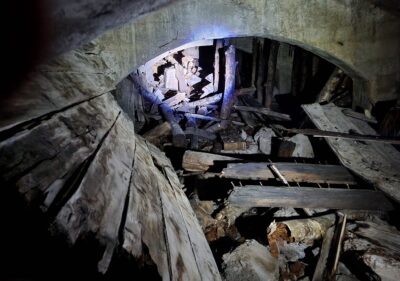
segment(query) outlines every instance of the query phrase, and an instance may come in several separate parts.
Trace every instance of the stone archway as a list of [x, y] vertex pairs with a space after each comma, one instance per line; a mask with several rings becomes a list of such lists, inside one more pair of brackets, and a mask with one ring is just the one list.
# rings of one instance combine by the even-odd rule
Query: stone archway
[[[60, 221], [64, 221], [70, 240], [76, 239], [82, 230], [69, 219], [83, 210], [96, 211], [97, 205], [81, 208], [74, 205], [77, 201], [82, 202], [95, 179], [102, 183], [102, 192], [113, 186], [119, 190], [120, 198], [126, 198], [132, 188], [130, 177], [149, 179], [147, 171], [151, 169], [165, 187], [173, 186], [173, 195], [161, 192], [157, 200], [183, 200], [179, 210], [181, 217], [194, 217], [180, 190], [167, 159], [136, 136], [131, 125], [111, 96], [110, 91], [114, 89], [117, 83], [144, 62], [164, 52], [189, 42], [204, 39], [250, 36], [268, 37], [300, 46], [313, 52], [341, 67], [360, 82], [356, 91], [366, 91], [360, 96], [367, 97], [366, 101], [359, 100], [360, 105], [367, 107], [370, 103], [395, 97], [396, 84], [399, 80], [400, 20], [392, 15], [363, 1], [349, 0], [326, 1], [322, 0], [299, 0], [294, 5], [292, 0], [206, 0], [202, 1], [181, 1], [162, 8], [136, 21], [105, 33], [95, 40], [39, 66], [21, 90], [0, 105], [0, 166], [1, 180], [13, 188], [17, 188], [29, 200], [41, 193], [50, 203], [65, 186], [71, 182], [71, 177], [79, 176], [74, 185], [82, 190], [70, 197], [63, 212], [59, 216]], [[191, 241], [187, 232], [182, 241], [186, 246], [184, 261], [186, 269], [195, 268], [195, 274], [208, 274], [218, 280], [215, 264], [201, 257], [210, 255], [209, 249], [199, 253], [191, 250], [207, 245], [204, 239], [197, 245]], [[112, 223], [109, 227], [98, 228], [96, 224], [102, 224], [102, 216], [88, 221], [88, 227], [107, 248], [99, 266], [102, 271], [107, 268], [121, 225]], [[153, 259], [159, 267], [159, 274], [172, 279], [183, 272], [173, 271], [182, 265], [182, 257], [175, 252], [173, 263], [162, 255], [156, 256], [157, 249], [154, 245]], [[123, 180], [109, 181], [102, 173], [104, 167], [113, 168], [113, 177], [125, 176]], [[200, 235], [199, 226], [189, 220], [184, 226]], [[126, 246], [136, 253], [142, 250], [140, 243]], [[114, 209], [107, 213], [106, 209], [103, 214], [123, 216], [123, 211]], [[157, 204], [157, 210], [171, 211], [173, 206], [164, 207]], [[169, 238], [181, 237], [169, 228]], [[123, 146], [123, 150], [113, 150], [116, 144]], [[150, 182], [146, 182], [150, 188], [157, 188]], [[128, 237], [135, 238], [136, 232]]]
[[206, 0], [204, 1], [179, 1], [162, 8], [131, 23], [105, 33], [94, 41], [85, 44], [82, 48], [68, 52], [40, 67], [31, 81], [22, 91], [5, 103], [0, 114], [1, 130], [80, 101], [112, 89], [118, 82], [141, 64], [162, 53], [192, 41], [207, 39], [246, 36], [268, 37], [300, 46], [317, 54], [345, 70], [355, 81], [356, 103], [365, 108], [378, 101], [396, 98], [396, 93], [400, 77], [400, 62], [398, 52], [400, 48], [400, 19], [386, 11], [376, 7], [365, 1], [311, 1], [303, 0], [293, 4], [291, 0], [245, 1], [216, 1]]

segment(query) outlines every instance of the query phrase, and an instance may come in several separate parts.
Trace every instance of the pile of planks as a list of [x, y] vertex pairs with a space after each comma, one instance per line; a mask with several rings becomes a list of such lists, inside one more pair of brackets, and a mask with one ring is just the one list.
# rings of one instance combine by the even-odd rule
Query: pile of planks
[[[188, 150], [183, 154], [181, 179], [189, 190], [190, 178], [196, 178], [195, 188], [191, 192], [191, 204], [215, 255], [219, 256], [223, 275], [226, 280], [392, 280], [399, 272], [400, 257], [398, 251], [399, 232], [382, 219], [387, 219], [389, 212], [394, 211], [394, 205], [382, 192], [371, 189], [367, 186], [360, 187], [359, 180], [341, 165], [289, 162], [250, 162], [239, 155], [229, 156]], [[217, 246], [220, 240], [228, 243], [230, 251], [223, 251]], [[381, 233], [380, 228], [387, 229]]]
[[[252, 129], [264, 123], [266, 119], [281, 121], [290, 121], [290, 116], [262, 107], [251, 95], [257, 90], [253, 87], [235, 89], [235, 82], [237, 75], [236, 48], [221, 40], [215, 40], [214, 46], [215, 58], [211, 72], [205, 72], [199, 64], [200, 57], [199, 52], [199, 47], [193, 47], [168, 54], [164, 57], [146, 64], [139, 68], [137, 72], [131, 74], [139, 93], [147, 101], [142, 107], [147, 107], [140, 111], [136, 107], [136, 112], [142, 112], [147, 117], [140, 120], [154, 118], [159, 125], [145, 132], [145, 136], [157, 146], [162, 146], [162, 138], [172, 134], [172, 145], [196, 149], [202, 149], [213, 144], [217, 137], [222, 138], [222, 145], [224, 150], [239, 150], [246, 151], [254, 140], [246, 139], [243, 132], [243, 139], [237, 139], [236, 130], [249, 125]], [[217, 135], [216, 133], [227, 130]]]
[[[379, 137], [368, 124], [377, 121], [347, 108], [341, 108], [330, 103], [344, 84], [348, 85], [348, 78], [340, 69], [335, 69], [317, 98], [320, 103], [298, 106], [298, 110], [303, 112], [289, 115], [283, 112], [273, 99], [272, 91], [278, 45], [271, 43], [269, 59], [262, 74], [268, 69], [268, 75], [256, 81], [266, 81], [265, 85], [253, 83], [255, 87], [244, 88], [240, 86], [236, 60], [236, 49], [226, 41], [214, 40], [214, 62], [209, 72], [205, 72], [200, 65], [200, 52], [197, 46], [167, 54], [131, 75], [141, 95], [145, 100], [143, 113], [157, 121], [142, 131], [144, 138], [165, 151], [171, 157], [200, 225], [226, 280], [380, 280], [392, 280], [398, 273], [399, 258], [396, 246], [392, 247], [385, 241], [395, 241], [399, 236], [395, 229], [393, 235], [385, 232], [380, 240], [372, 230], [360, 231], [365, 225], [386, 228], [390, 226], [384, 221], [395, 208], [392, 199], [400, 201], [396, 186], [399, 182], [399, 173], [392, 167], [398, 167], [399, 153], [391, 146], [400, 140]], [[291, 120], [295, 117], [302, 116], [303, 120]]]

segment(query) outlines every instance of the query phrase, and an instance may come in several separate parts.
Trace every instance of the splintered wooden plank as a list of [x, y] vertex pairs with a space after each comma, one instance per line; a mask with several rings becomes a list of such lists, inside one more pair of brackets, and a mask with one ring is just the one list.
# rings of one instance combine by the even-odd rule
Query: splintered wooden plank
[[[356, 141], [347, 139], [329, 138], [326, 140], [343, 165], [364, 179], [373, 184], [378, 188], [400, 203], [400, 153], [392, 145], [381, 143], [371, 143]], [[341, 108], [331, 104], [322, 106], [318, 104], [311, 104], [307, 105], [303, 105], [303, 108], [312, 121], [319, 130], [334, 131], [344, 133], [355, 132], [360, 134], [369, 135], [373, 134], [374, 130], [365, 122], [344, 115]]]
[[126, 222], [123, 233], [124, 239], [123, 248], [136, 257], [142, 254], [142, 244], [146, 245], [152, 259], [157, 266], [158, 271], [163, 280], [220, 280], [219, 273], [206, 239], [185, 195], [181, 189], [179, 181], [170, 162], [161, 151], [137, 136], [136, 149]]
[[23, 194], [26, 200], [31, 201], [38, 197], [43, 199], [44, 209], [49, 208], [54, 199], [64, 185], [81, 165], [85, 161], [91, 156], [101, 141], [112, 126], [121, 110], [111, 94], [105, 94], [53, 115], [49, 120], [44, 120], [35, 127], [26, 130], [0, 143], [0, 179], [5, 182], [15, 182], [19, 193]]
[[237, 105], [233, 108], [239, 111], [244, 111], [248, 112], [257, 113], [268, 116], [269, 117], [280, 120], [289, 121], [291, 120], [290, 116], [286, 114], [284, 114], [277, 112], [272, 111], [266, 108], [259, 107], [241, 106], [237, 106]]
[[228, 198], [229, 204], [239, 207], [283, 207], [306, 208], [348, 209], [367, 210], [392, 210], [393, 206], [390, 201], [386, 198], [382, 192], [378, 191], [329, 188], [320, 188], [302, 187], [296, 188], [264, 186], [254, 186], [250, 185], [242, 187], [235, 188]]
[[[344, 167], [337, 165], [302, 164], [298, 163], [273, 163], [286, 180], [290, 182], [326, 183], [335, 184], [355, 184], [356, 182], [353, 176]], [[230, 163], [227, 167], [223, 169], [223, 177], [227, 178], [247, 180], [266, 180], [275, 178], [269, 167], [270, 163]]]
[[184, 154], [182, 162], [182, 167], [187, 171], [197, 172], [206, 171], [212, 166], [214, 165], [214, 161], [238, 161], [239, 159], [237, 158], [219, 155], [217, 154], [207, 153], [187, 150]]
[[[98, 270], [104, 274], [107, 270], [115, 247], [118, 243], [118, 234], [123, 213], [124, 205], [128, 192], [129, 185], [131, 178], [131, 171], [135, 148], [134, 130], [132, 121], [127, 118], [124, 114], [121, 114], [113, 127], [101, 146], [89, 167], [77, 190], [62, 208], [56, 217], [55, 222], [56, 226], [64, 233], [65, 233], [72, 244], [79, 238], [90, 233], [94, 234], [99, 242], [106, 247], [105, 252], [101, 260], [98, 264]], [[106, 175], [99, 179], [100, 175]]]

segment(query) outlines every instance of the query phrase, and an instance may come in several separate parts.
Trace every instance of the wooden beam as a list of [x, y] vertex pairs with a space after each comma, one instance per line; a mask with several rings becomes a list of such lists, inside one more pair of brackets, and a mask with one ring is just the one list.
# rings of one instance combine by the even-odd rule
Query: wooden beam
[[0, 143], [0, 180], [4, 183], [15, 181], [18, 192], [29, 202], [34, 201], [39, 204], [44, 203], [43, 210], [51, 208], [55, 200], [64, 189], [66, 182], [72, 181], [78, 168], [88, 161], [109, 131], [120, 113], [121, 109], [109, 92], [105, 94], [58, 113], [47, 120], [43, 120], [35, 127], [26, 130]]
[[[216, 117], [203, 115], [199, 114], [189, 113], [185, 113], [185, 116], [191, 118], [204, 120], [213, 121], [219, 122], [223, 120], [221, 119]], [[229, 120], [232, 124], [240, 126], [245, 126], [245, 124], [244, 123], [232, 120]]]
[[277, 57], [279, 48], [279, 42], [277, 41], [271, 41], [268, 60], [267, 73], [266, 83], [265, 90], [265, 95], [264, 106], [269, 109], [271, 108], [272, 101], [275, 76], [276, 70]]
[[233, 108], [240, 111], [244, 111], [262, 114], [277, 120], [290, 121], [291, 119], [289, 115], [276, 112], [270, 110], [266, 108], [262, 108], [246, 106], [242, 106], [235, 105]]
[[257, 60], [258, 42], [257, 44], [258, 39], [255, 37], [253, 37], [252, 42], [252, 64], [251, 81], [251, 87], [256, 87], [256, 83], [257, 65]]
[[235, 96], [234, 97], [235, 87], [235, 83], [236, 61], [236, 51], [235, 47], [231, 44], [225, 52], [225, 59], [226, 63], [225, 68], [225, 75], [224, 92], [222, 104], [221, 108], [220, 117], [223, 121], [221, 123], [222, 127], [225, 128], [230, 124], [226, 121], [230, 115]]
[[220, 64], [220, 60], [219, 51], [223, 46], [223, 40], [215, 40], [215, 48], [214, 63], [214, 67], [213, 84], [214, 92], [218, 92], [219, 86], [219, 80]]
[[172, 136], [172, 141], [175, 146], [182, 147], [186, 146], [186, 137], [183, 131], [174, 115], [174, 110], [167, 104], [162, 102], [157, 96], [150, 92], [145, 81], [146, 78], [142, 75], [131, 74], [131, 76], [137, 86], [140, 87], [140, 92], [143, 97], [150, 102], [159, 106], [159, 110], [160, 110], [165, 120], [169, 122], [171, 126]]
[[209, 167], [214, 165], [214, 161], [235, 161], [240, 160], [240, 159], [221, 155], [201, 152], [199, 152], [187, 150], [184, 154], [182, 162], [182, 167], [187, 171], [197, 172], [200, 171], [205, 171], [209, 169]]
[[356, 112], [349, 108], [344, 108], [342, 111], [344, 115], [357, 119], [370, 123], [374, 124], [378, 124], [378, 122], [375, 117], [371, 116], [372, 117], [368, 117], [364, 114]]
[[258, 50], [257, 55], [257, 59], [258, 63], [257, 68], [257, 76], [256, 83], [257, 95], [257, 99], [260, 104], [262, 104], [263, 99], [264, 85], [265, 67], [266, 65], [265, 58], [264, 45], [264, 41], [268, 39], [257, 38], [257, 42]]
[[[362, 143], [354, 142], [354, 140], [348, 139], [327, 138], [326, 140], [343, 165], [353, 172], [374, 185], [399, 202], [400, 202], [400, 192], [399, 188], [400, 182], [400, 176], [398, 167], [400, 167], [400, 152], [390, 145], [385, 143], [374, 142]], [[367, 123], [360, 120], [345, 116], [342, 111], [342, 108], [329, 104], [322, 106], [318, 104], [310, 104], [302, 106], [305, 111], [317, 128], [321, 130], [341, 132], [341, 133], [352, 131], [362, 135], [376, 135], [376, 132]]]
[[370, 190], [359, 190], [332, 188], [320, 188], [304, 187], [294, 188], [266, 186], [257, 186], [249, 185], [235, 188], [228, 198], [228, 203], [235, 207], [283, 207], [306, 208], [348, 209], [367, 210], [393, 210], [393, 206], [390, 201], [386, 198], [382, 192]]
[[281, 127], [278, 128], [290, 133], [297, 133], [306, 135], [310, 135], [315, 137], [334, 138], [340, 138], [356, 140], [372, 142], [376, 142], [394, 144], [400, 144], [400, 138], [390, 138], [373, 135], [364, 135], [344, 133], [332, 131], [327, 131], [316, 129], [299, 129], [293, 128], [289, 129]]
[[[273, 163], [285, 179], [290, 182], [326, 183], [335, 184], [355, 184], [356, 182], [353, 176], [349, 173], [347, 169], [339, 165], [300, 164], [298, 163]], [[270, 163], [232, 163], [222, 170], [222, 177], [227, 178], [246, 180], [266, 180], [275, 178], [269, 167]]]
[[302, 50], [300, 47], [294, 46], [292, 47], [293, 53], [293, 59], [291, 86], [291, 92], [293, 96], [298, 96], [300, 93], [300, 87], [301, 83], [300, 79], [301, 71], [301, 54]]
[[194, 108], [204, 106], [206, 106], [210, 104], [214, 104], [220, 101], [222, 97], [222, 93], [219, 93], [217, 94], [191, 102], [190, 102], [183, 106], [183, 108], [187, 107], [188, 108]]

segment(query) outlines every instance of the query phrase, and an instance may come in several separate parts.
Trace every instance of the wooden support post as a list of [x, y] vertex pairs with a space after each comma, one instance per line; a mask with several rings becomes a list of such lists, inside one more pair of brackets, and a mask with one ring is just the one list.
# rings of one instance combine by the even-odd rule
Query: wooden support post
[[309, 52], [304, 50], [301, 50], [301, 66], [300, 85], [300, 92], [305, 94], [306, 95], [307, 95], [306, 88], [307, 87], [309, 83], [307, 82], [309, 81], [312, 69], [312, 65], [311, 56]]
[[279, 47], [279, 42], [277, 41], [271, 41], [269, 54], [268, 63], [268, 69], [266, 81], [264, 106], [269, 109], [271, 107], [273, 95], [274, 82], [275, 78], [276, 68], [277, 58]]
[[300, 80], [299, 78], [301, 70], [301, 52], [302, 50], [298, 47], [294, 46], [293, 49], [293, 63], [292, 72], [291, 91], [293, 96], [297, 96], [299, 95], [300, 87]]
[[257, 94], [257, 99], [259, 103], [262, 103], [264, 90], [264, 86], [265, 66], [264, 45], [264, 39], [258, 39], [258, 67], [256, 84]]
[[221, 49], [223, 45], [223, 41], [221, 40], [215, 40], [215, 46], [214, 65], [214, 69], [213, 84], [214, 92], [218, 92], [219, 86], [219, 78], [220, 62], [220, 58], [219, 53], [220, 47]]
[[258, 52], [258, 42], [257, 38], [254, 37], [252, 41], [252, 66], [251, 87], [256, 87], [256, 78], [257, 70]]
[[226, 62], [225, 71], [225, 79], [224, 92], [221, 110], [220, 116], [223, 121], [221, 123], [222, 127], [225, 128], [230, 124], [227, 120], [230, 115], [232, 106], [234, 101], [235, 83], [236, 61], [236, 52], [235, 47], [231, 44], [225, 52], [225, 58]]

